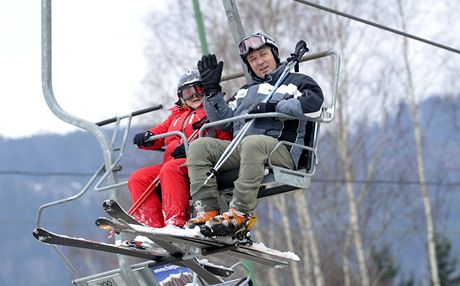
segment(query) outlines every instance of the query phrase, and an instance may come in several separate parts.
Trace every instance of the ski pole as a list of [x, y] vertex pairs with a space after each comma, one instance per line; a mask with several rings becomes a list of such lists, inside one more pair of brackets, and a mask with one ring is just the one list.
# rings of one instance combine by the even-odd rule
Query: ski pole
[[[262, 101], [262, 103], [266, 103], [282, 83], [286, 77], [295, 66], [299, 63], [300, 59], [308, 49], [306, 43], [302, 40], [296, 43], [295, 52], [288, 58], [288, 62], [285, 68], [279, 78], [270, 92]], [[212, 178], [213, 178], [220, 168], [235, 150], [244, 137], [246, 133], [252, 125], [255, 120], [255, 118], [247, 122], [225, 150], [215, 165], [210, 171], [209, 175], [206, 179], [204, 183], [205, 184]]]
[[143, 193], [136, 201], [131, 207], [128, 211], [128, 214], [133, 215], [145, 201], [150, 194], [156, 189], [159, 184], [159, 174], [145, 190]]

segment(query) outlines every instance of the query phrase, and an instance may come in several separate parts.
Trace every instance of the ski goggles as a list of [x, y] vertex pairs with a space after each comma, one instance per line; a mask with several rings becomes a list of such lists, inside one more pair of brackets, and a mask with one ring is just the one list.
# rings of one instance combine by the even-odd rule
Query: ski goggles
[[272, 40], [267, 38], [262, 35], [252, 35], [245, 38], [240, 42], [239, 46], [239, 50], [240, 56], [244, 57], [249, 53], [250, 49], [256, 50], [257, 49], [268, 43], [273, 45], [275, 44]]
[[184, 87], [180, 92], [181, 98], [186, 101], [191, 99], [194, 97], [202, 97], [205, 95], [203, 86], [199, 85], [191, 85]]

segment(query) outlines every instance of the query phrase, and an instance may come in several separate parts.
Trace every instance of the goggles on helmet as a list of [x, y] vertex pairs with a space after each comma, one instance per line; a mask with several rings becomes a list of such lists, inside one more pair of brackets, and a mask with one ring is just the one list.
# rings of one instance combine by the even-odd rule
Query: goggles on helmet
[[254, 49], [255, 50], [261, 47], [266, 44], [270, 44], [275, 45], [275, 43], [270, 39], [262, 35], [257, 34], [255, 35], [251, 35], [245, 38], [240, 42], [239, 46], [239, 50], [240, 56], [244, 57], [249, 53], [250, 49]]
[[189, 86], [185, 86], [180, 92], [180, 95], [182, 99], [186, 101], [191, 99], [194, 97], [201, 97], [205, 95], [204, 93], [204, 89], [202, 85], [187, 85]]

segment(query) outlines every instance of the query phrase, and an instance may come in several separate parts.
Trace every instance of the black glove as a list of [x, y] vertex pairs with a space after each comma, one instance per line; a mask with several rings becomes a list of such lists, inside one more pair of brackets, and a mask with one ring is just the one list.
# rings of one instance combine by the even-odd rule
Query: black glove
[[182, 158], [186, 158], [186, 155], [185, 148], [184, 144], [181, 144], [177, 146], [171, 154], [171, 156], [175, 158], [175, 159]]
[[207, 116], [204, 117], [200, 120], [193, 123], [192, 124], [192, 128], [193, 130], [197, 130], [201, 128], [202, 126], [208, 122], [209, 122]]
[[303, 40], [299, 40], [301, 41], [297, 42], [294, 53], [291, 53], [291, 55], [287, 60], [287, 62], [297, 61], [294, 67], [294, 71], [297, 72], [299, 72], [299, 62], [304, 53], [308, 52], [309, 50], [306, 43]]
[[209, 54], [203, 56], [201, 60], [198, 61], [197, 65], [200, 75], [202, 84], [205, 92], [207, 96], [212, 96], [221, 91], [222, 89], [220, 85], [221, 77], [224, 63], [221, 60], [218, 64], [215, 54]]
[[147, 131], [145, 132], [139, 133], [134, 136], [133, 140], [133, 144], [139, 147], [140, 146], [149, 147], [153, 145], [154, 141], [155, 140], [149, 141], [147, 141], [150, 137], [155, 135], [155, 134], [149, 131]]
[[264, 103], [260, 102], [253, 105], [248, 112], [248, 114], [264, 113], [269, 112], [274, 112], [277, 110], [275, 109], [276, 103]]

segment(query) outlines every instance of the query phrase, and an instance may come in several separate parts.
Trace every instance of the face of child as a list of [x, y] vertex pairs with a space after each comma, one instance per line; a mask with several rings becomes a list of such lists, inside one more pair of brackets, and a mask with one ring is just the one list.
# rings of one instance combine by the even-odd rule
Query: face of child
[[202, 103], [205, 95], [203, 87], [200, 85], [192, 85], [185, 87], [181, 92], [182, 99], [183, 99], [186, 105], [193, 109], [195, 109], [199, 107]]

